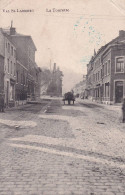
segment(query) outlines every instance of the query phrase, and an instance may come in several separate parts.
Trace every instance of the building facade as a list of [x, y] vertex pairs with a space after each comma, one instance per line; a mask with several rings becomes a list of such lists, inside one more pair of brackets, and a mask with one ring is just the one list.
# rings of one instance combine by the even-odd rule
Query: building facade
[[1, 44], [0, 51], [0, 93], [1, 95], [4, 91], [4, 63], [5, 49], [5, 39], [3, 34], [1, 30], [0, 31], [0, 46]]
[[[28, 100], [35, 100], [39, 98], [40, 94], [40, 84], [41, 70], [37, 65], [35, 61], [35, 57], [36, 47], [33, 41], [31, 36], [24, 35], [20, 34], [17, 33], [15, 28], [11, 25], [10, 29], [7, 30], [3, 29], [3, 32], [6, 40], [5, 41], [5, 53], [4, 58], [5, 64], [4, 69], [5, 67], [4, 86], [4, 91], [6, 91], [6, 95], [5, 99], [6, 101], [6, 105], [8, 105], [8, 99], [13, 100], [13, 104], [17, 105], [21, 103], [21, 104], [27, 101]], [[9, 98], [8, 96], [8, 87], [10, 91]]]
[[73, 92], [76, 97], [85, 98], [85, 94], [86, 84], [86, 75], [83, 75], [83, 80], [76, 84], [72, 89]]
[[87, 68], [86, 89], [88, 98], [89, 98], [96, 101], [109, 104], [117, 103], [121, 103], [123, 98], [125, 97], [125, 31], [119, 31], [119, 36], [104, 46], [100, 48], [98, 52], [93, 55], [87, 67]]
[[5, 96], [5, 103], [6, 107], [10, 107], [16, 105], [21, 104], [27, 101], [28, 100], [35, 100], [39, 98], [40, 96], [40, 88], [41, 70], [37, 65], [35, 61], [35, 57], [36, 47], [33, 41], [31, 36], [27, 36], [23, 35], [17, 33], [15, 27], [14, 29], [11, 24], [10, 29], [0, 29], [0, 44], [1, 42], [0, 51], [0, 61], [1, 77], [1, 81], [2, 81], [0, 85], [1, 90], [2, 90], [2, 86]]
[[4, 98], [5, 105], [6, 107], [10, 107], [15, 105], [15, 89], [16, 77], [15, 73], [16, 67], [16, 49], [13, 43], [7, 34], [1, 29], [0, 30], [0, 36], [2, 41], [1, 50], [3, 50], [3, 62], [2, 60], [3, 66], [3, 72], [0, 73], [2, 74], [1, 78], [3, 89], [3, 91], [5, 99]]

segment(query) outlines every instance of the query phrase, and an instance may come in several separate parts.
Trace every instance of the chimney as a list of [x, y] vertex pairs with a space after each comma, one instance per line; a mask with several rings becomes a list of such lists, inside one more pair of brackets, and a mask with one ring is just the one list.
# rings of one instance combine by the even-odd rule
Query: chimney
[[56, 63], [54, 63], [53, 72], [57, 71], [56, 70]]
[[10, 34], [11, 35], [15, 35], [16, 31], [16, 28], [13, 27], [13, 21], [11, 21]]
[[119, 32], [119, 36], [122, 37], [124, 37], [125, 35], [125, 31], [124, 30], [120, 30]]

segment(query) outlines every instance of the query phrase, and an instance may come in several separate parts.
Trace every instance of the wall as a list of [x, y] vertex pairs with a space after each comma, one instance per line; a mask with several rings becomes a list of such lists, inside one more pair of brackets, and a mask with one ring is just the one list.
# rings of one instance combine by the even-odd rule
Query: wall
[[[117, 46], [119, 47], [115, 46], [117, 47], [112, 48], [112, 54], [111, 59], [112, 57], [111, 68], [111, 73], [112, 71], [111, 80], [111, 86], [112, 88], [111, 99], [114, 103], [115, 101], [115, 92], [114, 81], [117, 80], [124, 80], [124, 86], [125, 84], [125, 46]], [[117, 57], [120, 56], [124, 56], [124, 73], [115, 73], [115, 63], [116, 63], [115, 61], [116, 57]], [[124, 90], [124, 97], [125, 95], [125, 89]], [[125, 88], [125, 86], [123, 87]]]
[[[4, 78], [4, 84], [5, 98], [5, 102], [6, 106], [11, 106], [13, 105], [14, 107], [15, 95], [15, 83], [16, 77], [15, 73], [16, 65], [16, 58], [15, 53], [16, 49], [10, 40], [10, 39], [7, 38], [7, 36], [5, 36], [5, 51], [4, 68], [5, 75]], [[8, 44], [10, 49], [9, 51], [8, 49]], [[12, 49], [10, 48], [13, 48], [13, 52], [12, 54]]]
[[3, 56], [5, 55], [5, 43], [4, 36], [1, 31], [1, 28], [0, 30], [0, 55]]
[[4, 89], [4, 57], [0, 55], [0, 93], [3, 93]]

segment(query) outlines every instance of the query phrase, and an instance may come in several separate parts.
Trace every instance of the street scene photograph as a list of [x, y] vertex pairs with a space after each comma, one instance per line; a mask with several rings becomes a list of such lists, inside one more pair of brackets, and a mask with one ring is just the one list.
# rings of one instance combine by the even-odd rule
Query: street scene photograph
[[0, 195], [125, 195], [125, 0], [28, 0], [0, 0]]

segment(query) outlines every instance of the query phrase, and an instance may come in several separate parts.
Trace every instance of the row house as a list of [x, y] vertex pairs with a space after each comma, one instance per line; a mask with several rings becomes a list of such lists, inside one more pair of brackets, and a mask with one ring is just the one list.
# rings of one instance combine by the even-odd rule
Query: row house
[[[41, 70], [37, 65], [35, 61], [35, 57], [36, 47], [33, 41], [31, 36], [24, 35], [20, 34], [17, 33], [15, 28], [11, 25], [10, 29], [1, 29], [2, 34], [4, 38], [4, 55], [3, 53], [4, 61], [4, 79], [3, 77], [4, 83], [4, 89], [3, 89], [5, 96], [5, 104], [8, 106], [13, 106], [16, 104], [21, 104], [27, 101], [27, 99], [30, 100], [34, 100], [39, 98], [40, 96], [40, 86]], [[3, 46], [0, 47], [3, 48]]]
[[5, 38], [0, 28], [0, 46], [1, 44], [0, 51], [0, 93], [1, 95], [4, 91], [4, 63], [5, 49]]
[[15, 28], [11, 27], [10, 29], [10, 33], [11, 39], [15, 46], [16, 46], [17, 52], [17, 56], [16, 54], [17, 59], [16, 78], [17, 78], [16, 87], [16, 101], [22, 100], [22, 101], [27, 99], [28, 98], [30, 100], [35, 100], [37, 97], [38, 99], [38, 90], [40, 87], [39, 79], [41, 75], [41, 71], [39, 67], [37, 65], [35, 61], [35, 57], [36, 47], [33, 41], [31, 36], [30, 36], [19, 34], [16, 32]]
[[93, 100], [98, 101], [104, 103], [112, 104], [113, 103], [121, 103], [123, 98], [125, 97], [125, 31], [119, 31], [119, 36], [114, 39], [110, 42], [104, 46], [102, 46], [96, 54], [95, 52], [87, 66], [87, 68], [86, 89], [88, 98], [90, 98]]
[[14, 106], [15, 98], [15, 90], [16, 76], [15, 72], [16, 68], [16, 48], [12, 42], [9, 36], [5, 33], [4, 33], [3, 29], [0, 29], [0, 35], [1, 43], [0, 50], [3, 51], [3, 54], [1, 58], [2, 61], [0, 63], [1, 85], [2, 85], [1, 92], [2, 93], [4, 94], [5, 104], [6, 107], [13, 106]]

